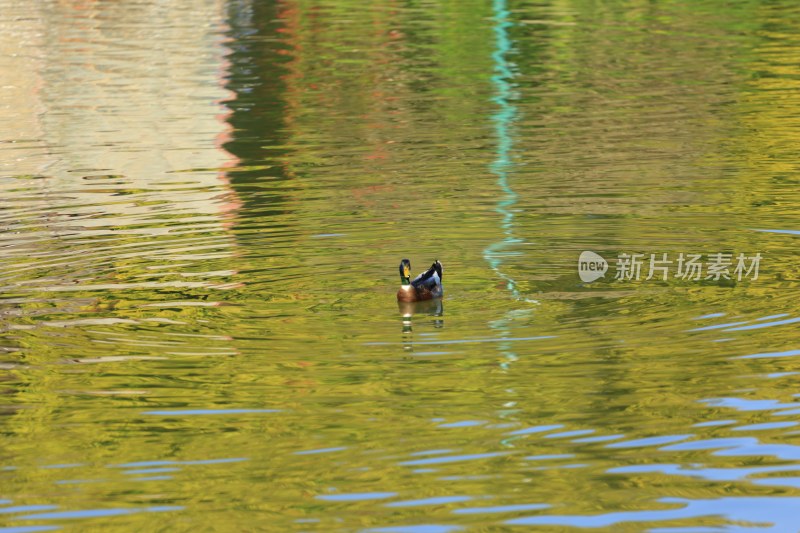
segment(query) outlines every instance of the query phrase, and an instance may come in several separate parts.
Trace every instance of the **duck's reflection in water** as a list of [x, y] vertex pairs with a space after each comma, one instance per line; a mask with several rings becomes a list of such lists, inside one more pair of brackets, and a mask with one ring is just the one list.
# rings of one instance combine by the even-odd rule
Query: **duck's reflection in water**
[[417, 323], [420, 324], [424, 317], [432, 317], [431, 323], [435, 329], [444, 327], [443, 314], [443, 304], [441, 298], [417, 302], [398, 302], [398, 307], [402, 320], [403, 347], [405, 351], [413, 351], [413, 321], [415, 314], [417, 317]]

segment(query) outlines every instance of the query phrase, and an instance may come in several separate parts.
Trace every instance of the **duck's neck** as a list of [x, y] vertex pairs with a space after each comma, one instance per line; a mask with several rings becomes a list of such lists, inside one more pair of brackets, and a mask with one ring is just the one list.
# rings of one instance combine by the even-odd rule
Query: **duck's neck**
[[409, 286], [410, 284], [410, 278], [405, 277], [401, 276], [401, 285], [404, 286]]

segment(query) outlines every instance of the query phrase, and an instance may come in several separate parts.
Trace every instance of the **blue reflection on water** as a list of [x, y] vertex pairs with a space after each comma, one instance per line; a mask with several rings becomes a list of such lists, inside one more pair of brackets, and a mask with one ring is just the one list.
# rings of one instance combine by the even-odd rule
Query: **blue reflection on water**
[[52, 510], [58, 507], [54, 505], [27, 505], [25, 506], [17, 506], [2, 508], [0, 508], [0, 514], [6, 514], [26, 512]]
[[534, 426], [518, 430], [508, 433], [508, 435], [516, 436], [519, 435], [525, 435], [545, 432], [550, 431], [564, 427], [562, 424], [554, 424], [548, 425]]
[[605, 435], [589, 437], [581, 438], [572, 440], [572, 442], [577, 443], [588, 443], [605, 442], [613, 440], [618, 440], [626, 436], [623, 434], [615, 434], [613, 435]]
[[468, 501], [474, 499], [470, 496], [443, 496], [439, 497], [435, 497], [413, 500], [398, 501], [385, 504], [386, 507], [411, 507], [433, 505], [441, 505], [453, 503], [458, 503]]
[[796, 471], [800, 470], [800, 465], [785, 466], [779, 465], [773, 466], [730, 468], [711, 468], [691, 467], [675, 464], [653, 464], [649, 465], [636, 465], [612, 468], [606, 471], [610, 473], [619, 474], [642, 473], [658, 473], [698, 478], [713, 481], [742, 481], [755, 474]]
[[741, 331], [758, 329], [795, 323], [800, 322], [800, 317], [793, 318], [769, 322], [755, 324], [727, 329], [724, 331]]
[[727, 313], [719, 312], [715, 313], [712, 313], [693, 318], [693, 320], [701, 320], [713, 318], [717, 318], [721, 317], [726, 316]]
[[572, 437], [591, 434], [595, 432], [595, 430], [589, 429], [582, 430], [575, 430], [558, 433], [546, 435], [542, 438], [549, 439], [556, 439]]
[[338, 451], [342, 451], [348, 449], [345, 447], [330, 447], [332, 448], [327, 448], [307, 450], [300, 451], [294, 452], [294, 455], [313, 455], [320, 454], [337, 452]]
[[768, 399], [748, 399], [732, 397], [725, 397], [721, 398], [711, 398], [700, 401], [714, 407], [726, 407], [733, 408], [740, 411], [751, 411], [774, 410], [792, 408], [798, 408], [797, 404], [782, 403], [776, 400]]
[[[685, 331], [694, 332], [714, 330], [718, 329], [729, 328], [742, 325], [747, 323], [750, 321], [740, 321], [736, 322], [732, 322], [707, 326], [690, 329]], [[730, 331], [729, 329], [725, 331]]]
[[529, 461], [554, 460], [555, 459], [570, 459], [575, 457], [574, 454], [548, 454], [544, 455], [534, 455], [525, 457], [524, 460]]
[[179, 471], [179, 468], [169, 467], [165, 467], [163, 468], [149, 468], [145, 469], [131, 470], [124, 472], [124, 474], [129, 475], [151, 474], [160, 473], [172, 472]]
[[175, 464], [192, 465], [206, 465], [217, 464], [236, 463], [250, 460], [247, 458], [237, 457], [235, 458], [227, 458], [215, 459], [199, 460], [179, 461]]
[[656, 436], [614, 443], [606, 445], [607, 448], [634, 448], [652, 446], [670, 443], [688, 439], [694, 435], [689, 434], [683, 435], [676, 435]]
[[421, 525], [415, 525], [379, 528], [366, 530], [365, 533], [447, 533], [464, 529], [459, 526], [447, 525], [423, 524]]
[[759, 318], [755, 320], [757, 322], [779, 318], [786, 317], [784, 316], [789, 316], [789, 313], [778, 313], [780, 314], [775, 314], [769, 315]]
[[464, 420], [466, 421], [461, 421], [449, 423], [441, 424], [437, 427], [444, 428], [452, 428], [473, 427], [485, 425], [487, 423], [486, 421], [470, 420]]
[[754, 231], [771, 233], [782, 234], [800, 235], [800, 230], [791, 230], [769, 229], [753, 229]]
[[552, 506], [548, 504], [517, 504], [515, 505], [510, 505], [486, 507], [477, 507], [456, 509], [451, 512], [454, 514], [492, 514], [507, 513], [538, 510], [546, 509]]
[[507, 452], [495, 452], [491, 453], [472, 454], [437, 457], [400, 462], [398, 464], [407, 466], [441, 464], [468, 461], [489, 458], [505, 455]]
[[734, 359], [748, 359], [771, 358], [788, 357], [793, 356], [800, 355], [800, 349], [793, 349], [789, 350], [776, 352], [758, 353], [735, 357]]
[[735, 424], [737, 420], [713, 420], [705, 422], [698, 423], [693, 425], [693, 427], [708, 427], [723, 426]]
[[0, 528], [0, 533], [25, 533], [43, 531], [51, 531], [61, 529], [60, 527], [56, 526], [24, 526], [20, 527], [6, 527]]
[[784, 428], [796, 426], [799, 423], [790, 421], [783, 422], [772, 422], [755, 424], [751, 424], [732, 428], [732, 431], [760, 431], [772, 429]]
[[767, 486], [788, 487], [800, 489], [800, 477], [777, 477], [773, 478], [767, 478], [751, 480], [753, 484]]
[[450, 449], [435, 449], [431, 450], [427, 450], [415, 452], [408, 455], [415, 456], [438, 455], [444, 454], [451, 453], [456, 450]]
[[668, 445], [661, 448], [662, 451], [691, 451], [742, 447], [754, 445], [758, 445], [758, 440], [753, 437], [729, 437], [727, 438], [714, 438]]
[[800, 508], [800, 498], [786, 497], [730, 497], [726, 498], [703, 500], [691, 500], [679, 498], [663, 498], [658, 501], [668, 504], [682, 504], [680, 508], [651, 511], [634, 511], [616, 512], [591, 516], [567, 515], [555, 515], [528, 517], [506, 520], [505, 525], [560, 525], [576, 527], [607, 527], [626, 522], [652, 522], [707, 517], [720, 517], [729, 522], [755, 522], [771, 526], [761, 531], [796, 531], [798, 512]]

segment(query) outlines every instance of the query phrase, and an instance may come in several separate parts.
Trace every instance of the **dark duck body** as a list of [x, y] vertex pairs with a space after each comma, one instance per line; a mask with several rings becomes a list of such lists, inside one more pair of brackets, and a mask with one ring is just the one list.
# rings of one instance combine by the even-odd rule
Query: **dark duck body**
[[428, 300], [443, 297], [443, 292], [442, 281], [443, 269], [441, 263], [437, 260], [433, 263], [429, 269], [422, 273], [412, 280], [410, 280], [410, 269], [411, 267], [409, 259], [402, 259], [399, 269], [401, 278], [401, 287], [397, 293], [397, 300], [403, 302], [414, 302]]

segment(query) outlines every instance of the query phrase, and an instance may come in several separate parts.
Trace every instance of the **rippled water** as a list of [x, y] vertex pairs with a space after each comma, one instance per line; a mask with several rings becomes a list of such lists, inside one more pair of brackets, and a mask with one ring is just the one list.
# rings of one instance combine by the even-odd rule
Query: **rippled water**
[[[597, 531], [800, 531], [800, 365], [797, 246], [799, 235], [800, 11], [793, 1], [596, 3], [581, 0], [418, 2], [332, 0], [77, 2], [0, 0], [0, 352], [0, 531], [438, 531], [589, 528]], [[644, 280], [650, 253], [762, 255], [758, 280]], [[437, 257], [445, 264], [445, 299], [439, 304], [399, 309], [394, 296], [402, 256], [419, 272]], [[604, 279], [581, 283], [576, 260], [589, 249], [612, 263]], [[642, 280], [613, 280], [618, 256], [644, 253]]]

